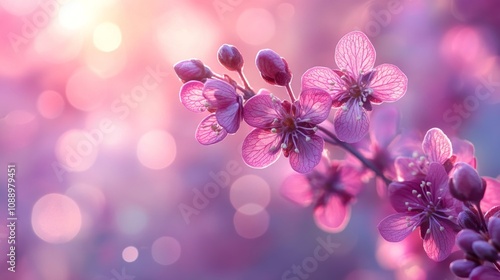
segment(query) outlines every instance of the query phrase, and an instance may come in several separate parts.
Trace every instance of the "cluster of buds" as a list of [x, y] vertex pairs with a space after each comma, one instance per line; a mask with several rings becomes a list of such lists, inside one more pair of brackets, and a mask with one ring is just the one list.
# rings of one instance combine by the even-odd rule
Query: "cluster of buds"
[[457, 199], [464, 202], [464, 209], [458, 216], [458, 222], [462, 229], [458, 234], [456, 238], [456, 243], [461, 250], [465, 253], [464, 259], [455, 260], [450, 264], [450, 268], [453, 273], [460, 277], [468, 277], [471, 279], [500, 279], [500, 272], [496, 269], [500, 269], [500, 206], [494, 207], [488, 211], [483, 215], [481, 208], [480, 203], [484, 196], [487, 185], [486, 181], [480, 177], [476, 170], [471, 166], [465, 163], [457, 163], [453, 174], [449, 184], [451, 194]]

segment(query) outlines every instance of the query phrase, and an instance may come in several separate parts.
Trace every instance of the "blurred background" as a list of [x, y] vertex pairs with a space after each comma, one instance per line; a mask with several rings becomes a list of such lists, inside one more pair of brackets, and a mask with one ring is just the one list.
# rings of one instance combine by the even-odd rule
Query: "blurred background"
[[[302, 208], [280, 197], [279, 185], [292, 171], [285, 157], [265, 170], [250, 169], [241, 159], [241, 142], [250, 129], [245, 123], [238, 133], [215, 145], [203, 146], [195, 142], [194, 131], [205, 114], [192, 114], [180, 104], [178, 94], [181, 84], [171, 67], [180, 60], [198, 57], [215, 72], [230, 74], [216, 61], [218, 47], [224, 43], [236, 45], [246, 60], [244, 71], [254, 89], [266, 87], [282, 98], [287, 95], [283, 89], [270, 87], [260, 78], [254, 64], [255, 55], [261, 48], [271, 48], [286, 58], [294, 75], [293, 86], [296, 93], [300, 92], [300, 75], [312, 66], [336, 67], [333, 56], [335, 45], [342, 36], [352, 30], [364, 31], [377, 49], [376, 65], [387, 62], [397, 65], [409, 77], [409, 88], [404, 98], [393, 105], [402, 111], [401, 129], [441, 127], [449, 136], [457, 136], [474, 142], [480, 175], [496, 177], [500, 174], [500, 125], [500, 4], [496, 1], [439, 0], [435, 1], [405, 0], [376, 1], [278, 0], [152, 0], [142, 1], [122, 0], [0, 0], [0, 149], [1, 173], [0, 279], [46, 280], [197, 279], [209, 280], [250, 279], [455, 279], [448, 271], [448, 263], [462, 254], [454, 254], [442, 263], [434, 263], [426, 258], [417, 234], [401, 243], [393, 244], [382, 241], [376, 229], [378, 222], [393, 210], [376, 193], [373, 182], [369, 182], [353, 208], [349, 225], [342, 233], [330, 234], [319, 230], [312, 219], [312, 208]], [[10, 255], [7, 201], [7, 164], [16, 165], [16, 190], [15, 273], [8, 271]]]

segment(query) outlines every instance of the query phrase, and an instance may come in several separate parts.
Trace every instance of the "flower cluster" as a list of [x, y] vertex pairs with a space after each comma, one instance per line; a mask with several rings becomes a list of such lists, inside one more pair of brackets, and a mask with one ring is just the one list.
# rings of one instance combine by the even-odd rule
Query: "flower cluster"
[[[273, 50], [265, 49], [258, 52], [255, 63], [264, 81], [285, 91], [288, 98], [284, 99], [267, 89], [253, 90], [243, 72], [244, 60], [238, 49], [230, 45], [222, 45], [217, 54], [219, 62], [228, 70], [238, 73], [240, 83], [227, 74], [218, 74], [197, 59], [181, 61], [173, 67], [183, 84], [179, 93], [182, 104], [190, 111], [210, 113], [201, 121], [194, 136], [201, 144], [208, 145], [222, 141], [228, 135], [237, 133], [242, 121], [253, 128], [242, 142], [242, 160], [253, 168], [265, 168], [275, 162], [281, 154], [289, 160], [291, 168], [297, 172], [282, 182], [281, 194], [301, 206], [312, 206], [313, 217], [319, 228], [329, 232], [339, 232], [347, 226], [356, 197], [372, 178], [382, 198], [388, 200], [396, 212], [383, 219], [378, 226], [379, 233], [387, 241], [400, 242], [418, 229], [425, 251], [430, 259], [440, 262], [448, 258], [457, 245], [465, 254], [465, 258], [451, 263], [450, 270], [458, 276], [474, 279], [497, 279], [500, 274], [500, 183], [497, 179], [478, 176], [474, 146], [469, 141], [448, 137], [440, 128], [430, 128], [423, 137], [413, 130], [400, 131], [398, 111], [390, 106], [374, 110], [372, 105], [396, 101], [405, 95], [408, 83], [406, 75], [394, 64], [382, 64], [375, 67], [375, 49], [364, 33], [355, 30], [343, 36], [335, 48], [335, 62], [339, 69], [320, 66], [312, 67], [302, 75], [300, 94], [296, 97], [291, 87], [292, 73], [286, 60]], [[346, 151], [342, 159], [333, 160], [328, 156], [333, 146]]]

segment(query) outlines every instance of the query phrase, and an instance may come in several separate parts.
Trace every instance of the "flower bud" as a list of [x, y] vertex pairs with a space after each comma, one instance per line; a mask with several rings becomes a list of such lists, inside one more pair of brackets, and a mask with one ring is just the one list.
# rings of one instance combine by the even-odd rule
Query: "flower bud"
[[489, 221], [488, 222], [488, 231], [491, 239], [494, 245], [498, 248], [500, 248], [500, 218], [498, 217], [490, 217]]
[[481, 265], [472, 270], [471, 274], [469, 276], [471, 280], [489, 280], [500, 279], [500, 272], [496, 269], [492, 267], [484, 265]]
[[265, 49], [259, 51], [256, 58], [256, 64], [259, 71], [263, 79], [269, 83], [274, 85], [285, 86], [289, 84], [291, 80], [292, 76], [287, 63], [284, 58], [280, 57], [277, 53], [269, 49]]
[[181, 61], [174, 65], [174, 69], [178, 77], [185, 83], [192, 80], [203, 81], [208, 78], [212, 77], [213, 74], [209, 68], [203, 64], [203, 62], [197, 59], [187, 60]]
[[498, 253], [494, 247], [489, 243], [483, 240], [479, 240], [474, 242], [473, 241], [472, 248], [474, 252], [479, 258], [492, 262], [496, 262], [498, 258]]
[[471, 272], [474, 268], [478, 266], [478, 264], [472, 261], [464, 259], [459, 259], [461, 260], [456, 260], [451, 263], [450, 264], [450, 269], [455, 275], [459, 277], [468, 278]]
[[242, 56], [238, 49], [234, 46], [226, 44], [224, 44], [219, 48], [218, 53], [218, 59], [221, 64], [229, 70], [232, 71], [239, 71], [243, 67], [244, 63], [243, 57]]
[[456, 237], [456, 242], [459, 247], [465, 252], [470, 254], [474, 254], [473, 245], [475, 241], [483, 240], [484, 241], [483, 237], [478, 233], [472, 230], [468, 229], [464, 229], [459, 232]]
[[455, 165], [455, 170], [452, 177], [450, 181], [450, 191], [453, 196], [457, 199], [463, 201], [479, 202], [483, 197], [485, 192], [486, 186], [485, 182], [481, 178], [475, 169], [467, 163], [460, 162]]
[[457, 219], [458, 224], [463, 228], [470, 229], [477, 231], [481, 228], [481, 223], [478, 219], [478, 218], [472, 211], [468, 209], [465, 209], [459, 213]]

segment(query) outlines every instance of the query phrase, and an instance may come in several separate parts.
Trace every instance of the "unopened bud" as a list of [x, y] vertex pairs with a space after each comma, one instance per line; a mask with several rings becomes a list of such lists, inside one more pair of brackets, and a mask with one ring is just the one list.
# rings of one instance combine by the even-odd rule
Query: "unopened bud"
[[459, 277], [468, 278], [473, 269], [478, 266], [478, 264], [472, 261], [464, 259], [459, 259], [461, 260], [456, 260], [451, 263], [450, 265], [450, 269], [455, 275]]
[[472, 247], [474, 252], [479, 258], [492, 262], [496, 262], [498, 258], [498, 253], [494, 247], [489, 243], [486, 241], [482, 240], [478, 240], [478, 241], [473, 242]]
[[174, 65], [174, 69], [178, 77], [185, 83], [192, 80], [202, 81], [203, 82], [209, 78], [213, 75], [211, 71], [208, 67], [203, 64], [203, 62], [197, 59], [187, 60], [181, 61]]
[[488, 222], [488, 231], [491, 239], [493, 243], [496, 247], [500, 249], [500, 218], [498, 217], [490, 217], [489, 221]]
[[483, 197], [485, 192], [486, 184], [481, 178], [475, 169], [467, 163], [460, 162], [455, 165], [455, 170], [449, 184], [451, 194], [457, 199], [461, 201], [479, 202]]
[[478, 218], [471, 210], [467, 209], [464, 210], [458, 214], [457, 221], [460, 226], [465, 229], [471, 229], [476, 231], [480, 229], [481, 227], [481, 223], [478, 219]]
[[277, 53], [272, 50], [268, 49], [264, 49], [259, 51], [256, 58], [256, 64], [259, 71], [263, 79], [269, 83], [274, 85], [285, 86], [289, 84], [291, 80], [292, 76], [287, 63], [284, 58], [280, 57]]
[[218, 59], [221, 64], [229, 70], [232, 71], [239, 71], [243, 67], [244, 63], [243, 57], [242, 56], [238, 49], [234, 46], [226, 44], [224, 44], [219, 48], [218, 53]]
[[483, 237], [478, 233], [472, 230], [468, 229], [465, 229], [460, 231], [457, 235], [456, 240], [457, 245], [465, 252], [470, 254], [474, 254], [473, 246], [473, 242], [482, 240], [484, 241]]

